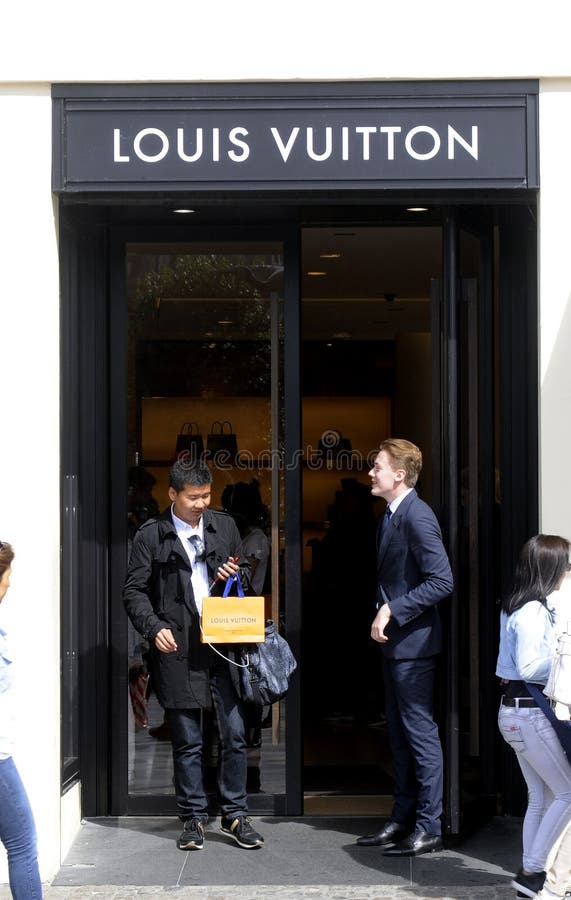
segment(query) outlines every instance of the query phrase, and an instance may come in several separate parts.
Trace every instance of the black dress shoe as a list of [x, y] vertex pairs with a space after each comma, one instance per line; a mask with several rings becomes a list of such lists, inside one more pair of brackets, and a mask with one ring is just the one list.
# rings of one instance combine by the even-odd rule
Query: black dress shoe
[[398, 823], [388, 821], [381, 830], [375, 833], [358, 837], [356, 843], [360, 846], [382, 846], [400, 841], [409, 833], [408, 829]]
[[417, 831], [397, 843], [394, 847], [389, 848], [384, 851], [384, 855], [391, 856], [415, 856], [440, 850], [444, 848], [442, 836], [421, 831]]

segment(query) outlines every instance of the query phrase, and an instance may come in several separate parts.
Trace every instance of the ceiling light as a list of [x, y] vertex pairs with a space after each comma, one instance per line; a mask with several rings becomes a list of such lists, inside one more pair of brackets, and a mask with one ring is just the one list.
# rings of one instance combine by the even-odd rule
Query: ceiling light
[[333, 336], [335, 339], [344, 340], [350, 339], [352, 337], [352, 333], [347, 331], [341, 331], [339, 332], [334, 334]]
[[204, 335], [206, 337], [214, 337], [214, 332], [208, 331], [209, 332], [205, 332]]
[[233, 324], [232, 320], [218, 320], [217, 324], [222, 325], [229, 325]]
[[306, 274], [308, 276], [323, 276], [327, 275], [327, 271], [314, 270], [310, 270], [312, 271], [307, 271]]
[[188, 208], [178, 208], [173, 210], [174, 213], [179, 214], [192, 214], [196, 212], [196, 210]]
[[327, 342], [326, 345], [326, 347], [330, 348], [334, 345], [330, 342]]
[[423, 212], [427, 212], [429, 208], [423, 207], [410, 207], [406, 208], [408, 212], [419, 212], [417, 213]]
[[320, 258], [323, 259], [336, 259], [340, 258], [342, 254], [339, 252], [333, 251], [331, 252], [325, 252], [320, 254]]

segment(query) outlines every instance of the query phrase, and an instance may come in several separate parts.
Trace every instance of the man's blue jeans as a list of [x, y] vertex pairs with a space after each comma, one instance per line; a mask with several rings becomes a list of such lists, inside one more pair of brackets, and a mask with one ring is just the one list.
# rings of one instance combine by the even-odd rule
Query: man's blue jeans
[[[247, 748], [245, 732], [243, 703], [238, 697], [231, 681], [228, 664], [222, 664], [210, 670], [211, 693], [221, 747], [218, 765], [218, 786], [221, 813], [225, 816], [247, 815], [246, 779], [247, 775]], [[200, 709], [171, 709], [167, 710], [167, 720], [171, 728], [175, 786], [178, 808], [182, 819], [197, 817], [206, 823], [208, 816], [208, 802], [204, 787], [202, 762], [203, 740]]]
[[6, 759], [0, 759], [0, 838], [6, 849], [8, 857], [10, 889], [15, 900], [42, 900], [42, 890], [38, 867], [35, 823], [25, 789], [13, 760], [10, 756]]

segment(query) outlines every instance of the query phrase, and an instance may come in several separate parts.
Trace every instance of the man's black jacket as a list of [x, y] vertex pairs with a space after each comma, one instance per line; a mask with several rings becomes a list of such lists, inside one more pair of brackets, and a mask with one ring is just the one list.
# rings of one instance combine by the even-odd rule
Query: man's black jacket
[[[208, 672], [209, 667], [223, 661], [209, 647], [200, 643], [200, 623], [191, 581], [192, 571], [188, 556], [177, 535], [169, 508], [160, 517], [147, 521], [137, 532], [133, 541], [123, 595], [126, 610], [136, 630], [150, 643], [150, 672], [153, 687], [163, 708], [188, 708], [207, 707], [211, 705]], [[217, 569], [230, 557], [241, 556], [241, 576], [245, 589], [249, 584], [249, 564], [244, 560], [240, 536], [234, 520], [228, 514], [206, 509], [203, 514], [203, 525], [207, 568], [210, 583], [215, 579]], [[174, 653], [161, 653], [155, 646], [154, 637], [164, 627], [171, 629], [178, 647]], [[225, 583], [219, 582], [211, 592], [221, 594]], [[220, 647], [225, 656], [231, 656], [231, 647]]]

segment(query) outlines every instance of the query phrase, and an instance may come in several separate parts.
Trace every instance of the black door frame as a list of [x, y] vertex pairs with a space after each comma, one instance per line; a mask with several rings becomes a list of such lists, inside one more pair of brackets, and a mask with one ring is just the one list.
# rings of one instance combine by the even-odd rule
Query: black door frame
[[[62, 598], [63, 609], [76, 611], [74, 619], [79, 660], [79, 693], [76, 703], [84, 815], [94, 816], [126, 813], [126, 785], [117, 771], [126, 772], [126, 716], [108, 715], [112, 692], [127, 701], [127, 678], [121, 629], [126, 630], [126, 621], [118, 604], [110, 611], [109, 597], [119, 597], [124, 572], [126, 475], [126, 460], [116, 448], [126, 447], [125, 370], [110, 362], [126, 358], [126, 324], [124, 304], [109, 302], [109, 296], [121, 297], [124, 242], [148, 239], [182, 240], [236, 237], [236, 229], [166, 228], [162, 225], [112, 227], [108, 208], [75, 204], [61, 206], [62, 379]], [[501, 459], [505, 520], [502, 529], [502, 584], [507, 584], [518, 547], [538, 527], [538, 410], [537, 347], [537, 270], [533, 211], [526, 207], [496, 207], [497, 225], [503, 242], [500, 269], [502, 394]], [[267, 227], [240, 227], [240, 239], [282, 239], [286, 251], [285, 288], [285, 369], [286, 459], [291, 459], [301, 442], [300, 381], [300, 219], [292, 225], [273, 220]], [[295, 653], [299, 656], [301, 612], [296, 599], [301, 593], [301, 470], [292, 468], [285, 485], [287, 507], [285, 568], [288, 633]], [[300, 680], [295, 678], [288, 700], [285, 815], [302, 813], [302, 760], [301, 727], [298, 716]], [[443, 297], [456, 298], [443, 304], [450, 339], [444, 359], [447, 396], [454, 402], [454, 320], [457, 289], [450, 274], [443, 279]], [[458, 483], [457, 458], [439, 513], [453, 558], [458, 514], [454, 504]], [[449, 714], [449, 742], [452, 749], [449, 800], [452, 815], [448, 830], [458, 830], [460, 803], [457, 774], [457, 726]], [[448, 443], [441, 448], [443, 463], [454, 465], [454, 454], [446, 456], [456, 434], [453, 415], [443, 419]], [[444, 250], [449, 274], [454, 271], [454, 215], [444, 226], [449, 231]], [[314, 217], [306, 204], [302, 214], [312, 225], [323, 224], [323, 207]], [[516, 361], [525, 344], [528, 362], [524, 379]], [[517, 803], [517, 783], [506, 805]], [[491, 657], [496, 636], [488, 633]], [[449, 660], [449, 673], [452, 678], [456, 664]], [[370, 224], [370, 206], [362, 224]], [[432, 198], [432, 203], [448, 199], [443, 195]], [[484, 199], [472, 197], [473, 205]]]

